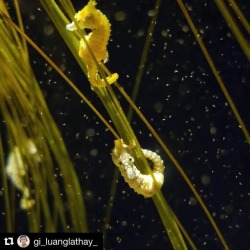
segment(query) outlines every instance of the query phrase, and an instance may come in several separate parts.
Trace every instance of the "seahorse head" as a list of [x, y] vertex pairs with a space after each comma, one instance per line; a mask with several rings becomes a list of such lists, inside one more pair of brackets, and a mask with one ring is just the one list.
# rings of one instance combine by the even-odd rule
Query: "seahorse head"
[[[75, 19], [79, 28], [81, 29], [85, 29], [85, 28], [94, 30], [99, 25], [101, 12], [95, 8], [96, 4], [96, 3], [94, 0], [90, 0], [86, 6], [75, 15]], [[67, 25], [66, 27], [67, 29], [72, 31], [77, 29], [77, 27], [73, 21], [72, 23]]]

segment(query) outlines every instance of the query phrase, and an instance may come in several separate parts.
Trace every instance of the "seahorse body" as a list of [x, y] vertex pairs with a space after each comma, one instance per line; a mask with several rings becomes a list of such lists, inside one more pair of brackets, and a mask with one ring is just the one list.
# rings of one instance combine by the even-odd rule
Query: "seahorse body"
[[[90, 48], [96, 58], [97, 62], [105, 61], [108, 57], [107, 46], [109, 40], [110, 34], [110, 28], [111, 26], [107, 17], [100, 11], [95, 8], [96, 2], [92, 0], [90, 0], [88, 4], [80, 11], [75, 15], [75, 19], [79, 28], [84, 29], [91, 29], [92, 31], [85, 37]], [[84, 61], [87, 66], [88, 73], [88, 77], [91, 84], [96, 87], [103, 87], [106, 85], [104, 80], [100, 78], [100, 76], [98, 73], [98, 68], [92, 56], [83, 39], [80, 42], [79, 55]], [[118, 79], [118, 74], [116, 73], [106, 79], [110, 85]], [[69, 30], [73, 30], [77, 29], [77, 28], [74, 22], [65, 26]]]
[[145, 197], [151, 197], [160, 189], [163, 184], [164, 180], [164, 167], [162, 159], [156, 153], [146, 149], [142, 149], [143, 152], [146, 158], [152, 161], [154, 165], [153, 168], [153, 174], [154, 178], [149, 174], [142, 174], [138, 169], [135, 164], [134, 158], [132, 156], [130, 151], [130, 147], [124, 143], [122, 139], [117, 139], [119, 140], [115, 140], [115, 146], [112, 152], [112, 159], [114, 163], [119, 169], [121, 173], [125, 180], [128, 184], [135, 192], [144, 196]]

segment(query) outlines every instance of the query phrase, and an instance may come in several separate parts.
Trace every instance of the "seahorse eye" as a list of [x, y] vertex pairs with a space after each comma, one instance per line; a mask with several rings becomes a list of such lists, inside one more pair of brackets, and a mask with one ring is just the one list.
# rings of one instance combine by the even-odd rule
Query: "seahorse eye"
[[84, 18], [84, 22], [89, 23], [93, 22], [93, 15], [91, 14], [87, 14]]
[[78, 21], [78, 24], [81, 29], [90, 29], [92, 30], [96, 28], [96, 25], [94, 19], [92, 15], [89, 15], [85, 17], [85, 18]]

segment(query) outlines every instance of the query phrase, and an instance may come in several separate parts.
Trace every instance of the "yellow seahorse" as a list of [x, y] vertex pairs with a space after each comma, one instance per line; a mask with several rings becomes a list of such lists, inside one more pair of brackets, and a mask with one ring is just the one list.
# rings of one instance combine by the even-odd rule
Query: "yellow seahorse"
[[135, 192], [144, 196], [145, 197], [151, 197], [158, 192], [158, 191], [162, 186], [164, 182], [164, 169], [165, 169], [163, 161], [159, 155], [152, 151], [146, 149], [142, 149], [144, 155], [148, 159], [153, 163], [153, 178], [151, 174], [143, 174], [140, 172], [135, 164], [135, 160], [131, 153], [130, 147], [124, 143], [122, 139], [117, 139], [119, 140], [115, 140], [115, 145], [112, 151], [112, 159], [114, 163], [119, 169], [121, 173], [125, 180], [128, 184]]
[[[102, 61], [107, 61], [108, 57], [107, 45], [109, 40], [111, 28], [109, 21], [105, 15], [95, 7], [96, 3], [94, 0], [90, 0], [86, 6], [81, 10], [75, 14], [75, 19], [78, 25], [73, 22], [67, 25], [65, 29], [72, 31], [77, 29], [77, 26], [81, 29], [89, 29], [93, 30], [89, 34], [85, 36], [86, 40], [98, 63]], [[96, 87], [105, 87], [106, 85], [105, 80], [101, 78], [98, 72], [98, 67], [96, 64], [83, 39], [80, 42], [79, 55], [83, 60], [87, 67], [88, 74], [88, 78], [91, 84]], [[114, 83], [119, 77], [117, 73], [115, 73], [105, 79], [110, 84]]]

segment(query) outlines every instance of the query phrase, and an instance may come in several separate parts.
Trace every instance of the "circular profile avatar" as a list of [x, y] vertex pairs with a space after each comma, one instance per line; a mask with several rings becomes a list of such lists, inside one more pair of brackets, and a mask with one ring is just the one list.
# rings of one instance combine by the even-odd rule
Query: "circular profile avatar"
[[30, 240], [28, 236], [24, 235], [20, 235], [17, 240], [17, 242], [18, 246], [22, 248], [27, 248], [25, 247], [29, 246], [30, 242]]

